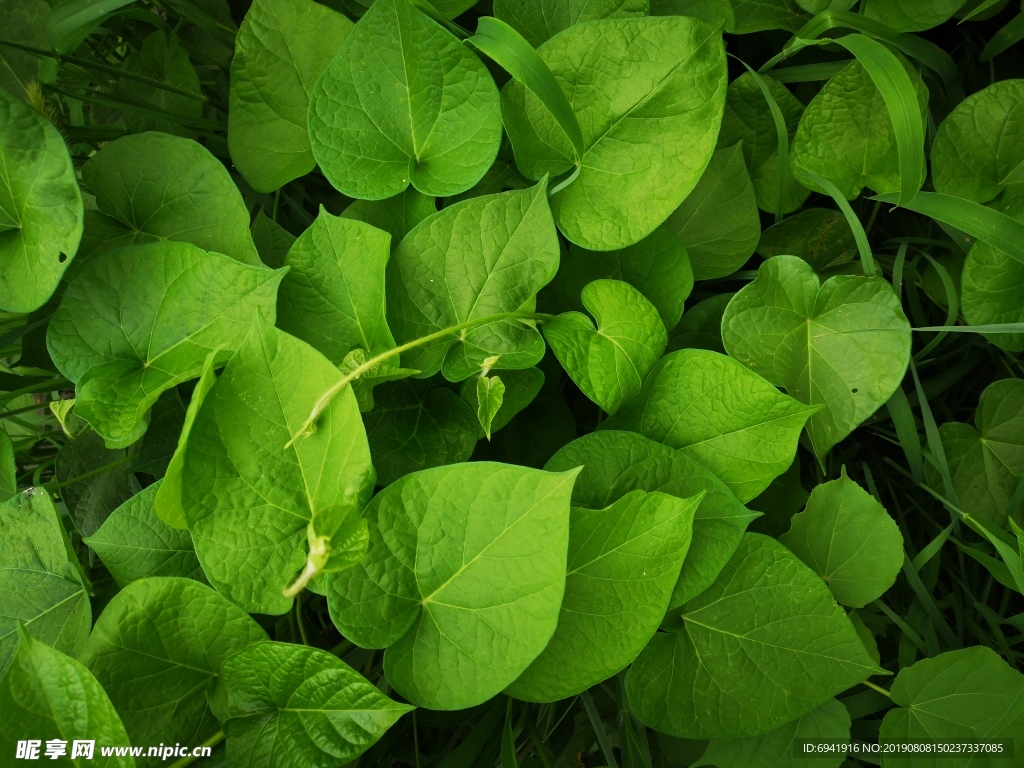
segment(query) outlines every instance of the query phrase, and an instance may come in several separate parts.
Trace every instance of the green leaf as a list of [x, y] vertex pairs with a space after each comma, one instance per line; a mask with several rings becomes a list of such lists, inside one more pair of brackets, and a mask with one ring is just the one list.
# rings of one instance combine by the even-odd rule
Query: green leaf
[[785, 723], [809, 713], [839, 693], [871, 676], [885, 673], [870, 660], [852, 624], [819, 577], [774, 539], [749, 532], [712, 587], [682, 608], [682, 627], [675, 633], [658, 633], [630, 668], [626, 678], [626, 689], [631, 707], [643, 723], [659, 731], [688, 738], [750, 737], [768, 733]]
[[205, 250], [221, 253], [246, 264], [261, 265], [249, 231], [249, 213], [237, 188], [224, 167], [207, 149], [189, 139], [154, 132], [126, 136], [108, 144], [86, 162], [82, 169], [83, 184], [94, 194], [99, 213], [88, 221], [97, 223], [102, 231], [103, 251], [129, 245], [169, 240], [191, 243]]
[[760, 220], [754, 191], [744, 159], [742, 145], [738, 144], [716, 151], [697, 185], [686, 199], [667, 219], [666, 226], [676, 234], [685, 246], [689, 255], [695, 279], [702, 280], [729, 275], [741, 267], [754, 252], [760, 235]]
[[584, 394], [609, 414], [613, 414], [640, 389], [647, 375], [661, 356], [667, 342], [667, 333], [655, 307], [635, 288], [627, 283], [615, 280], [595, 280], [582, 289], [582, 302], [597, 322], [596, 327], [588, 316], [576, 312], [564, 313], [543, 325], [544, 336], [559, 361]]
[[404, 714], [414, 707], [392, 701], [340, 659], [322, 650], [279, 642], [260, 642], [249, 646], [227, 659], [222, 665], [218, 686], [224, 690], [228, 761], [236, 765], [258, 765], [270, 768], [329, 768], [352, 761], [373, 744]]
[[132, 444], [146, 428], [144, 415], [165, 390], [198, 376], [208, 352], [219, 348], [218, 361], [225, 361], [247, 333], [257, 307], [273, 319], [278, 285], [286, 271], [250, 267], [217, 253], [208, 253], [188, 243], [168, 241], [121, 249], [90, 259], [67, 289], [47, 331], [47, 345], [58, 369], [76, 384], [76, 414], [87, 420], [112, 448]]
[[993, 84], [969, 96], [958, 104], [938, 128], [931, 150], [934, 186], [937, 192], [964, 198], [979, 203], [988, 203], [1000, 194], [1007, 179], [1024, 161], [1024, 80], [1004, 80]]
[[[897, 137], [886, 100], [861, 61], [853, 61], [831, 79], [809, 104], [804, 112], [793, 141], [792, 164], [797, 176], [802, 171], [822, 176], [835, 184], [847, 199], [854, 200], [865, 186], [877, 192], [898, 192], [901, 188], [900, 157], [897, 145]], [[917, 97], [923, 125], [928, 92], [917, 69], [899, 54], [895, 54], [909, 77]], [[922, 162], [919, 177], [909, 178], [907, 182], [919, 189], [924, 179], [924, 167]], [[806, 182], [805, 186], [820, 192], [812, 182]]]
[[214, 370], [216, 366], [217, 351], [211, 351], [206, 357], [198, 380], [186, 411], [185, 418], [163, 480], [153, 500], [153, 506], [159, 518], [168, 526], [182, 530], [187, 530], [187, 522], [184, 509], [182, 481], [185, 453], [188, 441], [195, 419], [204, 400], [216, 380]]
[[378, 494], [364, 513], [372, 529], [368, 554], [357, 567], [331, 577], [328, 594], [331, 618], [347, 638], [364, 647], [388, 647], [384, 657], [385, 673], [397, 692], [416, 705], [445, 710], [463, 709], [486, 701], [508, 686], [542, 651], [555, 631], [564, 589], [569, 525], [569, 499], [577, 471], [555, 474], [515, 466], [480, 462], [428, 470], [405, 476]]
[[840, 753], [824, 753], [819, 757], [797, 757], [794, 753], [794, 742], [800, 740], [812, 740], [816, 739], [845, 742], [850, 739], [850, 715], [845, 706], [833, 698], [809, 713], [764, 735], [745, 738], [713, 739], [702, 757], [692, 766], [715, 766], [719, 768], [840, 768], [846, 757]]
[[743, 502], [755, 497], [792, 463], [799, 435], [805, 423], [822, 406], [807, 406], [781, 393], [767, 381], [732, 359], [710, 351], [686, 349], [665, 356], [651, 372], [639, 394], [601, 425], [601, 429], [631, 430], [681, 451], [713, 471]]
[[790, 529], [792, 518], [804, 508], [810, 495], [803, 486], [801, 480], [801, 464], [799, 454], [791, 466], [771, 483], [766, 490], [747, 503], [749, 508], [764, 514], [751, 525], [752, 532], [762, 533], [777, 538]]
[[350, 204], [341, 214], [342, 218], [352, 219], [365, 222], [391, 235], [391, 251], [396, 250], [404, 237], [421, 222], [436, 212], [436, 199], [423, 194], [413, 187], [408, 187], [405, 191], [391, 198], [379, 201], [367, 200], [357, 200]]
[[623, 249], [610, 251], [588, 251], [571, 243], [553, 282], [541, 295], [542, 307], [548, 302], [556, 305], [559, 310], [584, 311], [581, 295], [586, 285], [598, 279], [620, 280], [633, 286], [656, 307], [666, 328], [674, 328], [682, 315], [684, 303], [692, 290], [694, 278], [686, 248], [679, 239], [668, 227], [660, 226], [651, 234], [636, 244]]
[[[500, 407], [490, 420], [490, 434], [495, 433], [504, 427], [536, 398], [545, 383], [545, 374], [536, 367], [520, 370], [502, 372], [501, 377], [503, 389]], [[471, 378], [462, 383], [459, 394], [470, 406], [474, 412], [479, 413], [480, 403], [478, 384]], [[483, 435], [482, 429], [479, 434]]]
[[[1005, 524], [1008, 509], [1024, 470], [1024, 382], [1016, 379], [1003, 379], [990, 384], [981, 394], [975, 418], [975, 426], [956, 422], [945, 423], [938, 429], [959, 508], [966, 512], [1001, 527]], [[937, 470], [929, 465], [925, 467], [930, 485], [941, 488], [941, 479]]]
[[[51, 8], [45, 0], [9, 0], [5, 3], [4, 14], [4, 39], [43, 50], [48, 46], [44, 26], [45, 19]], [[31, 91], [39, 80], [40, 66], [44, 59], [31, 53], [10, 47], [0, 47], [0, 86], [24, 101], [29, 101]]]
[[[570, 241], [590, 250], [617, 250], [643, 240], [679, 206], [696, 185], [712, 153], [725, 100], [726, 70], [723, 44], [718, 30], [690, 17], [608, 19], [571, 27], [540, 47], [539, 52], [570, 101], [584, 133], [584, 154], [577, 179], [552, 196], [552, 208], [560, 229]], [[520, 83], [512, 81], [502, 91], [502, 112], [520, 171], [530, 179], [569, 172], [576, 162], [573, 147], [546, 106]]]
[[819, 485], [812, 491], [805, 510], [792, 518], [791, 528], [778, 539], [823, 579], [839, 603], [854, 607], [862, 607], [882, 596], [894, 583], [903, 565], [903, 539], [895, 522], [882, 505], [846, 475], [845, 466], [839, 479]]
[[[892, 701], [900, 707], [886, 713], [881, 727], [880, 740], [929, 740], [938, 738], [960, 740], [1013, 739], [1014, 751], [1012, 759], [971, 760], [978, 764], [1002, 764], [1016, 768], [1024, 763], [1024, 682], [1024, 677], [989, 648], [977, 646], [943, 653], [933, 658], [925, 659], [901, 670], [891, 689]], [[908, 768], [923, 768], [936, 764], [936, 759], [922, 755], [899, 761]]]
[[[771, 110], [753, 74], [746, 72], [729, 84], [721, 132], [718, 140], [720, 148], [731, 147], [742, 141], [742, 149], [759, 208], [773, 214], [779, 210], [779, 143]], [[761, 75], [782, 113], [788, 133], [788, 140], [791, 144], [804, 108], [786, 86], [766, 75]], [[799, 209], [809, 194], [807, 189], [795, 181], [790, 172], [786, 182], [782, 212], [787, 213]]]
[[128, 456], [123, 449], [108, 449], [99, 435], [86, 427], [86, 431], [64, 444], [57, 456], [55, 466], [55, 479], [60, 483], [95, 473], [86, 479], [72, 483], [61, 489], [61, 497], [67, 507], [74, 525], [83, 536], [91, 536], [115, 509], [139, 490], [138, 484], [131, 474]]
[[253, 241], [263, 263], [273, 269], [283, 266], [286, 255], [297, 238], [267, 215], [261, 207], [254, 219], [250, 229]]
[[809, 406], [825, 406], [808, 420], [807, 431], [819, 461], [823, 461], [829, 450], [890, 399], [906, 372], [911, 350], [911, 327], [891, 286], [883, 278], [839, 275], [822, 283], [808, 263], [794, 256], [776, 256], [762, 265], [755, 280], [738, 292], [727, 307], [722, 324], [724, 344], [730, 355]]
[[77, 658], [88, 637], [91, 622], [91, 608], [87, 590], [88, 586], [57, 511], [46, 492], [40, 489], [29, 489], [0, 505], [0, 675], [6, 669], [15, 652], [18, 625], [21, 621], [43, 643]]
[[308, 343], [338, 366], [351, 349], [359, 347], [372, 356], [393, 348], [395, 344], [385, 318], [385, 268], [390, 254], [388, 234], [360, 221], [333, 216], [321, 207], [318, 217], [293, 244], [284, 262], [291, 269], [281, 282], [278, 299], [278, 327]]
[[666, 493], [684, 499], [704, 494], [694, 516], [692, 539], [669, 604], [670, 609], [679, 607], [709, 587], [735, 551], [747, 526], [757, 515], [744, 507], [732, 491], [708, 469], [683, 453], [652, 441], [634, 432], [600, 431], [575, 440], [557, 452], [544, 467], [550, 471], [563, 471], [582, 466], [573, 494], [573, 505], [600, 510], [617, 502], [629, 493], [637, 490]]
[[113, 511], [97, 532], [83, 540], [96, 552], [119, 586], [125, 586], [134, 581], [152, 576], [179, 576], [205, 582], [205, 577], [197, 559], [190, 534], [170, 527], [161, 521], [155, 510], [154, 501], [162, 481], [158, 481], [137, 494]]
[[375, 408], [363, 417], [379, 485], [388, 485], [411, 472], [469, 460], [477, 443], [479, 427], [475, 409], [450, 389], [428, 382], [405, 380], [378, 388]]
[[511, 696], [529, 701], [552, 702], [571, 697], [618, 673], [637, 656], [656, 631], [663, 618], [690, 542], [694, 513], [702, 498], [697, 495], [684, 500], [665, 493], [633, 491], [603, 510], [572, 508], [570, 516], [569, 550], [565, 589], [557, 629], [543, 652], [506, 691]]
[[[140, 50], [130, 55], [123, 66], [130, 72], [148, 77], [180, 90], [197, 94], [194, 98], [152, 85], [125, 78], [120, 83], [121, 89], [142, 103], [161, 111], [187, 118], [197, 119], [202, 118], [203, 99], [200, 94], [200, 80], [185, 48], [175, 34], [168, 30], [158, 30], [144, 39]], [[191, 132], [170, 118], [160, 119], [127, 110], [124, 115], [126, 128], [133, 133], [156, 131], [188, 137]]]
[[5, 502], [17, 494], [17, 471], [13, 444], [6, 432], [0, 429], [0, 503]]
[[[71, 755], [76, 739], [97, 742], [105, 747], [118, 746], [126, 747], [131, 743], [120, 719], [103, 688], [86, 667], [29, 635], [22, 624], [17, 649], [7, 674], [0, 681], [0, 707], [5, 714], [0, 726], [0, 749], [12, 759], [21, 740], [28, 736], [45, 744], [54, 739], [64, 743], [66, 755]], [[102, 756], [100, 750], [94, 750], [90, 765], [123, 768], [133, 768], [135, 762], [131, 756]], [[81, 765], [80, 759], [73, 759], [68, 764]]]
[[218, 726], [210, 710], [208, 695], [224, 660], [252, 643], [267, 639], [266, 634], [253, 619], [208, 586], [183, 578], [155, 577], [132, 582], [113, 597], [97, 620], [80, 660], [96, 676], [117, 710], [133, 744], [176, 743], [199, 744], [217, 732]]
[[164, 392], [154, 405], [150, 413], [150, 425], [140, 444], [139, 451], [129, 467], [132, 472], [147, 474], [158, 480], [164, 476], [175, 449], [184, 424], [186, 409], [176, 388]]
[[578, 432], [575, 418], [572, 411], [563, 399], [556, 394], [541, 393], [533, 402], [511, 420], [507, 426], [489, 442], [479, 443], [474, 455], [477, 460], [499, 461], [537, 468], [542, 468], [555, 452], [577, 437]]
[[849, 263], [857, 256], [857, 244], [843, 214], [832, 209], [808, 208], [763, 231], [756, 252], [766, 260], [779, 255], [792, 255], [801, 258], [820, 274], [832, 268]]
[[0, 310], [8, 312], [30, 312], [42, 306], [52, 295], [79, 246], [83, 229], [83, 205], [74, 167], [61, 135], [49, 121], [19, 99], [0, 87]]
[[[402, 242], [389, 261], [387, 271], [387, 319], [397, 341], [402, 344], [470, 320], [519, 309], [529, 304], [543, 286], [552, 280], [559, 266], [558, 240], [547, 199], [546, 181], [531, 188], [470, 199], [451, 206], [422, 222]], [[441, 370], [449, 381], [460, 381], [477, 372], [484, 359], [500, 355], [493, 369], [532, 367], [539, 361], [545, 348], [537, 328], [517, 319], [486, 325], [418, 347], [402, 355], [402, 365], [420, 371], [424, 377]]]
[[255, 0], [246, 14], [235, 41], [235, 52], [231, 63], [228, 123], [228, 145], [232, 160], [246, 181], [258, 192], [272, 192], [292, 180], [311, 172], [315, 166], [307, 125], [307, 112], [314, 84], [338, 52], [354, 25], [348, 18], [325, 5], [308, 0]]
[[134, 0], [70, 0], [57, 5], [46, 18], [45, 24], [46, 36], [51, 46], [60, 53], [70, 53], [113, 12], [136, 1]]
[[736, 34], [744, 34], [773, 29], [784, 29], [795, 31], [801, 27], [803, 20], [800, 15], [800, 6], [793, 0], [651, 0], [651, 15], [670, 15], [679, 14], [697, 17], [717, 26], [724, 25], [725, 31]]
[[687, 348], [704, 349], [725, 354], [721, 333], [721, 321], [726, 307], [734, 294], [726, 293], [714, 295], [697, 303], [690, 308], [676, 327], [670, 331], [666, 352], [672, 352]]
[[497, 90], [483, 63], [455, 37], [415, 8], [408, 0], [383, 0], [374, 3], [347, 37], [337, 55], [317, 80], [310, 97], [308, 120], [313, 154], [324, 175], [340, 191], [350, 197], [378, 200], [400, 194], [410, 183], [425, 195], [444, 196], [460, 193], [477, 183], [496, 157], [501, 137], [501, 116]]
[[374, 485], [374, 472], [354, 393], [347, 387], [325, 410], [314, 433], [285, 448], [321, 394], [341, 378], [341, 372], [311, 346], [275, 328], [260, 316], [202, 403], [189, 435], [181, 483], [185, 514], [202, 568], [214, 587], [250, 612], [284, 614], [293, 603], [283, 592], [307, 562], [317, 566], [307, 579], [324, 567], [313, 544], [316, 537], [331, 537], [338, 528], [338, 542], [321, 542], [330, 549], [363, 551], [366, 535], [348, 527], [368, 501]]
[[860, 12], [869, 18], [877, 20], [900, 32], [914, 32], [928, 30], [949, 20], [965, 4], [965, 0], [863, 0]]
[[491, 440], [492, 422], [502, 406], [505, 392], [505, 384], [499, 376], [479, 376], [476, 381], [476, 400], [477, 404], [476, 413], [480, 425], [487, 439]]
[[533, 46], [537, 47], [564, 30], [576, 24], [606, 18], [625, 18], [646, 16], [649, 10], [649, 0], [550, 0], [495, 0], [493, 9], [494, 15], [514, 28]]

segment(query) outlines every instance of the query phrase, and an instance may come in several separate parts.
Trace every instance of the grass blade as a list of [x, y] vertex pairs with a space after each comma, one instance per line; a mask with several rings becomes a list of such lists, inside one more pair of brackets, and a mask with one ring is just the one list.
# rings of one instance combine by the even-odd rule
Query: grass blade
[[801, 170], [797, 175], [798, 179], [806, 179], [826, 191], [831, 196], [845, 216], [850, 226], [859, 251], [864, 276], [874, 276], [878, 274], [878, 267], [874, 260], [867, 235], [858, 217], [841, 191], [829, 180], [816, 174]]
[[1024, 12], [1021, 12], [1012, 19], [1001, 29], [996, 33], [984, 48], [979, 58], [982, 63], [988, 62], [997, 55], [1005, 51], [1024, 39]]
[[134, 0], [70, 0], [55, 7], [46, 17], [44, 24], [46, 37], [52, 48], [61, 53], [70, 53], [104, 20], [113, 12], [136, 1]]

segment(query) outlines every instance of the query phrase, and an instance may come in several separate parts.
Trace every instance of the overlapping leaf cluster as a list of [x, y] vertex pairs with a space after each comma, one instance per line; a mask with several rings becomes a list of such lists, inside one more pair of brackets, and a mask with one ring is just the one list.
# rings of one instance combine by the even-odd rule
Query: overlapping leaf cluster
[[[1024, 767], [1024, 79], [1024, 11], [1003, 0], [438, 0], [162, 0], [1, 0], [0, 62], [0, 751], [8, 761], [23, 739], [213, 746], [211, 765], [260, 766], [771, 766], [798, 765], [793, 740], [1001, 739]], [[161, 762], [120, 754], [97, 760], [124, 767]], [[815, 765], [861, 764], [831, 752]], [[923, 755], [898, 764], [936, 765]]]

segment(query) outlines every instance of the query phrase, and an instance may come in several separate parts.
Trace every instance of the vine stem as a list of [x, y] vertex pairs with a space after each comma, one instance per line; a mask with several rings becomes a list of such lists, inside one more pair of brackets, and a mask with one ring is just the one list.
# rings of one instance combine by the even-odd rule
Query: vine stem
[[300, 437], [309, 436], [316, 421], [330, 404], [334, 397], [352, 382], [383, 361], [396, 357], [405, 352], [441, 339], [461, 331], [507, 319], [523, 319], [543, 322], [553, 319], [554, 315], [543, 313], [519, 311], [512, 311], [487, 316], [466, 321], [395, 347], [369, 359], [342, 377], [338, 382], [323, 393], [314, 405], [309, 416], [286, 444], [285, 449], [292, 447]]
[[[226, 738], [224, 731], [220, 730], [200, 745], [200, 747], [214, 747]], [[199, 756], [190, 755], [181, 758], [168, 766], [168, 768], [185, 768], [185, 766], [191, 765], [195, 760], [199, 759]]]
[[866, 680], [861, 683], [871, 689], [886, 696], [887, 697], [891, 698], [890, 692], [880, 686], [874, 684]]

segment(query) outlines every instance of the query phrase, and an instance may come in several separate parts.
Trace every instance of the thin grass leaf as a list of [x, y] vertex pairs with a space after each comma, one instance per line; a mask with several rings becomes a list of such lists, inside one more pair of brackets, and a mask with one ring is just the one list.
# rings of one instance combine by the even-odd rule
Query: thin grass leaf
[[603, 756], [607, 764], [608, 768], [618, 768], [614, 753], [611, 747], [609, 739], [603, 723], [591, 696], [589, 691], [584, 691], [581, 695], [587, 715], [593, 729]]
[[917, 425], [905, 393], [901, 386], [894, 393], [886, 405], [895, 428], [900, 445], [906, 455], [915, 483], [921, 483], [924, 479], [924, 460]]
[[933, 558], [940, 552], [944, 544], [948, 541], [956, 523], [955, 519], [938, 535], [923, 548], [912, 560], [912, 564], [915, 570], [919, 571]]
[[[928, 260], [939, 276], [946, 294], [947, 314], [945, 326], [951, 326], [955, 323], [959, 310], [959, 300], [956, 288], [951, 277], [946, 269], [926, 252], [922, 251], [922, 255]], [[948, 336], [948, 331], [940, 331], [926, 346], [915, 355], [915, 359], [922, 360]]]
[[946, 497], [954, 504], [959, 504], [952, 482], [950, 471], [936, 423], [918, 375], [917, 368], [912, 359], [909, 365], [913, 378], [924, 425], [928, 449], [943, 481]]
[[931, 621], [933, 626], [943, 638], [947, 645], [953, 648], [960, 648], [962, 645], [949, 627], [947, 622], [940, 612], [931, 593], [925, 586], [918, 572], [908, 554], [904, 552], [903, 574]]
[[922, 653], [927, 653], [926, 644], [924, 640], [901, 618], [880, 599], [874, 601], [873, 605], [877, 606], [907, 637]]
[[836, 203], [846, 218], [855, 239], [862, 264], [862, 269], [865, 276], [874, 276], [878, 274], [878, 268], [873, 256], [866, 232], [858, 217], [843, 194], [831, 181], [811, 172], [801, 171], [797, 173], [797, 179], [804, 178], [826, 190]]
[[1024, 11], [1018, 14], [996, 33], [984, 48], [979, 58], [980, 62], [985, 63], [1020, 42], [1024, 37]]
[[44, 25], [46, 37], [51, 46], [60, 53], [70, 53], [100, 24], [113, 12], [135, 2], [135, 0], [70, 0], [57, 6], [47, 15]]
[[979, 3], [974, 9], [965, 15], [963, 17], [957, 24], [962, 24], [972, 19], [982, 13], [999, 4], [1003, 0], [984, 0], [984, 2]]

